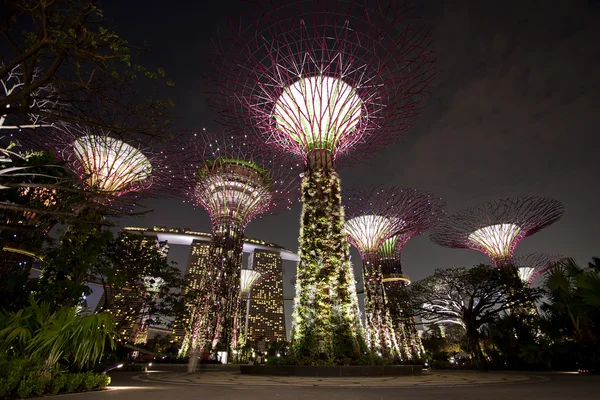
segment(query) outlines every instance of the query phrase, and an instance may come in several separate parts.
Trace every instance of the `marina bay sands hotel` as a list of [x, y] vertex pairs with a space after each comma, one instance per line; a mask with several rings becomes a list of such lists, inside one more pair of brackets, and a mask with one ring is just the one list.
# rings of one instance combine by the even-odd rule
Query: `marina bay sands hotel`
[[[286, 328], [283, 297], [283, 260], [298, 262], [298, 254], [275, 244], [252, 238], [245, 238], [243, 246], [244, 258], [244, 269], [253, 270], [261, 274], [259, 280], [252, 288], [247, 300], [245, 322], [242, 327], [246, 334], [246, 340], [251, 341], [277, 342], [286, 340]], [[169, 228], [156, 226], [151, 228], [126, 227], [123, 231], [142, 235], [149, 238], [154, 238], [167, 253], [170, 246], [186, 246], [190, 249], [185, 272], [186, 282], [183, 291], [195, 289], [198, 281], [206, 269], [211, 234], [178, 228]], [[184, 335], [184, 327], [188, 325], [188, 316], [177, 316], [175, 320], [172, 335], [173, 340], [177, 343], [181, 343]]]

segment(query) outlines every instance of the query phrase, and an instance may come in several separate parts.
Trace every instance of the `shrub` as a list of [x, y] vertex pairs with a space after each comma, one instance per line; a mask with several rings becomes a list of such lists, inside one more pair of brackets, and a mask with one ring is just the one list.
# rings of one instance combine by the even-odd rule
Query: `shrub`
[[92, 372], [88, 372], [84, 374], [83, 373], [82, 385], [85, 390], [92, 390], [97, 387], [99, 382], [98, 381], [97, 375]]
[[65, 388], [70, 374], [59, 374], [54, 376], [51, 382], [51, 386], [50, 390], [51, 394], [55, 395]]
[[[31, 378], [32, 371], [38, 372], [42, 369], [40, 364], [26, 359], [4, 357], [0, 356], [0, 398], [7, 398], [14, 397], [17, 393], [19, 389], [24, 393], [26, 392], [31, 393], [34, 389], [39, 391], [38, 386], [45, 386], [44, 381], [37, 383], [34, 374]], [[47, 383], [47, 378], [45, 378]]]
[[41, 364], [27, 360], [15, 358], [9, 359], [0, 357], [0, 399], [10, 399], [17, 398], [36, 397], [48, 394], [54, 395], [65, 392], [69, 393], [77, 391], [83, 391], [106, 387], [110, 382], [110, 377], [103, 374], [96, 374], [92, 372], [82, 373], [64, 373], [60, 371], [56, 371], [52, 375], [48, 373], [44, 374], [40, 372], [42, 369]]
[[85, 374], [76, 373], [74, 374], [68, 374], [67, 383], [66, 381], [65, 390], [68, 394], [77, 390], [81, 384], [85, 376]]
[[31, 372], [19, 385], [17, 391], [17, 395], [23, 398], [28, 397], [31, 395], [36, 395], [38, 396], [44, 393], [45, 383], [48, 381], [42, 376]]
[[8, 380], [4, 378], [0, 378], [0, 398], [7, 398], [10, 393], [12, 392], [12, 388], [10, 388], [8, 384]]
[[98, 379], [98, 386], [99, 388], [103, 388], [109, 385], [111, 381], [111, 377], [107, 375], [103, 374], [99, 375], [97, 375]]

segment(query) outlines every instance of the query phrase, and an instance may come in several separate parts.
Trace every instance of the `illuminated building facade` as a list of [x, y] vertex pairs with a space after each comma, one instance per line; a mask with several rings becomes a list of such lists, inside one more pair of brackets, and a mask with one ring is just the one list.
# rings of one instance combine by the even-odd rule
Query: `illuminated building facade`
[[249, 257], [248, 268], [260, 273], [260, 279], [250, 292], [250, 299], [248, 303], [245, 325], [246, 341], [255, 342], [260, 341], [271, 342], [286, 341], [285, 319], [283, 297], [283, 281], [282, 258], [277, 252], [258, 250], [254, 250]]
[[[282, 338], [277, 340], [286, 340], [285, 320], [283, 316], [283, 278], [282, 267], [283, 261], [297, 263], [298, 255], [291, 251], [275, 244], [258, 239], [245, 237], [243, 241], [243, 253], [248, 255], [248, 267], [261, 274], [250, 293], [250, 300], [260, 296], [263, 303], [262, 309], [271, 314], [279, 324], [277, 329], [270, 328], [273, 332], [272, 337]], [[204, 276], [208, 270], [209, 253], [211, 234], [206, 232], [200, 232], [187, 229], [156, 226], [150, 229], [134, 227], [124, 228], [128, 232], [136, 232], [145, 236], [153, 237], [162, 242], [168, 242], [169, 246], [190, 246], [189, 257], [186, 269], [186, 285], [183, 289], [186, 294], [192, 290], [201, 289]], [[189, 324], [189, 314], [176, 316], [172, 331], [172, 342], [182, 346]], [[240, 308], [240, 324], [242, 333], [246, 332], [247, 296], [242, 292], [240, 297], [241, 301]], [[271, 327], [275, 327], [275, 323], [267, 321], [266, 324]], [[266, 332], [268, 328], [257, 328]], [[265, 341], [271, 341], [265, 334]], [[282, 317], [274, 317], [278, 312]], [[251, 338], [248, 340], [260, 340]], [[242, 273], [242, 284], [244, 279]]]
[[[204, 285], [204, 280], [209, 262], [210, 242], [194, 239], [191, 244], [189, 255], [185, 273], [185, 286], [183, 289], [183, 294], [186, 295], [192, 291], [201, 291]], [[178, 344], [182, 343], [186, 333], [186, 329], [190, 323], [190, 315], [194, 304], [187, 303], [184, 314], [176, 317], [173, 328], [173, 341]]]
[[[120, 336], [121, 341], [125, 343], [133, 343], [137, 332], [142, 329], [138, 316], [139, 310], [144, 306], [139, 298], [135, 299], [130, 288], [124, 288], [114, 295], [110, 288], [106, 288], [103, 292], [95, 312], [107, 311], [112, 314], [116, 323], [117, 331]], [[107, 303], [109, 304], [107, 308], [105, 307]]]

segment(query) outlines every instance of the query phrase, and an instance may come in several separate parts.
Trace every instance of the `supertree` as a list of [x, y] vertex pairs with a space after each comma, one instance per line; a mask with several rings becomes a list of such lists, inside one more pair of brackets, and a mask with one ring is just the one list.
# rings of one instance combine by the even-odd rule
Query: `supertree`
[[496, 267], [514, 266], [513, 254], [519, 242], [526, 237], [531, 235], [557, 221], [564, 214], [564, 207], [562, 203], [555, 199], [531, 196], [506, 198], [486, 203], [462, 211], [443, 219], [432, 231], [430, 237], [432, 241], [442, 246], [456, 248], [468, 248], [479, 251], [485, 254], [492, 260]]
[[48, 150], [54, 153], [59, 162], [64, 163], [69, 171], [77, 178], [77, 183], [87, 200], [85, 205], [81, 204], [76, 213], [86, 209], [103, 209], [103, 213], [121, 213], [133, 206], [141, 195], [150, 193], [154, 196], [166, 192], [175, 177], [168, 167], [169, 156], [177, 149], [149, 139], [131, 135], [127, 141], [101, 128], [62, 123], [58, 123], [49, 129], [28, 131], [19, 137], [20, 141], [30, 148]]
[[547, 272], [555, 264], [566, 258], [565, 256], [559, 254], [549, 253], [532, 253], [515, 257], [514, 264], [518, 270], [519, 278], [530, 287], [533, 287], [535, 280]]
[[379, 262], [381, 267], [388, 309], [391, 316], [401, 354], [406, 359], [422, 359], [424, 352], [417, 330], [413, 311], [410, 305], [406, 288], [411, 282], [410, 277], [404, 273], [401, 261], [402, 250], [408, 241], [426, 231], [436, 224], [444, 214], [446, 203], [443, 199], [430, 194], [423, 197], [409, 208], [403, 211], [400, 218], [407, 221], [407, 227], [397, 234], [386, 240], [378, 249]]
[[429, 193], [413, 189], [393, 187], [383, 188], [372, 187], [362, 190], [351, 190], [344, 202], [347, 216], [345, 226], [349, 241], [360, 252], [363, 263], [363, 272], [365, 291], [366, 339], [371, 351], [385, 357], [399, 357], [400, 355], [392, 322], [386, 306], [386, 300], [380, 258], [378, 251], [386, 240], [395, 235], [410, 229], [412, 222], [402, 217], [410, 216], [419, 211], [423, 204], [427, 204], [431, 197]]
[[410, 130], [421, 111], [433, 74], [433, 59], [428, 31], [410, 8], [381, 1], [368, 2], [324, 0], [320, 1], [272, 2], [259, 11], [260, 18], [245, 26], [236, 26], [222, 34], [215, 46], [214, 100], [226, 124], [233, 128], [248, 128], [247, 138], [280, 152], [299, 155], [306, 165], [301, 187], [303, 205], [299, 243], [300, 262], [298, 268], [292, 332], [296, 354], [302, 357], [359, 357], [363, 340], [359, 331], [358, 311], [340, 196], [340, 181], [334, 166], [344, 159], [362, 161], [367, 155]]
[[151, 304], [157, 300], [162, 287], [165, 283], [164, 278], [147, 276], [143, 278], [143, 286], [144, 290], [142, 294], [142, 302], [137, 319], [135, 323], [135, 331], [133, 335], [133, 340], [134, 344], [146, 344], [148, 340], [148, 335], [149, 323], [152, 316], [152, 309]]
[[204, 130], [201, 135], [195, 134], [184, 142], [188, 157], [182, 161], [181, 189], [189, 201], [195, 206], [204, 208], [211, 216], [212, 234], [209, 252], [209, 270], [200, 284], [204, 295], [199, 299], [190, 319], [190, 325], [180, 352], [196, 351], [208, 344], [238, 347], [238, 313], [240, 290], [243, 238], [247, 224], [261, 214], [289, 209], [299, 199], [296, 191], [298, 172], [284, 163], [281, 159], [273, 157], [261, 149], [230, 135], [211, 133]]

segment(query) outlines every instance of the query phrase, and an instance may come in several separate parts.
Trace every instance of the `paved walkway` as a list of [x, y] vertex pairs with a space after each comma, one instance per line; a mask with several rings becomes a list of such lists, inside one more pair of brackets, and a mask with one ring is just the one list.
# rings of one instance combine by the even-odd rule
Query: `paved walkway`
[[[267, 399], [320, 400], [505, 400], [563, 400], [567, 399], [586, 400], [597, 400], [600, 392], [600, 383], [597, 376], [556, 373], [504, 373], [453, 372], [427, 372], [423, 376], [401, 377], [345, 378], [255, 377], [229, 373], [205, 372], [189, 375], [164, 366], [151, 367], [172, 373], [151, 372], [147, 374], [138, 372], [118, 372], [110, 373], [113, 380], [108, 390], [43, 398], [49, 400], [218, 400], [263, 400]], [[252, 379], [249, 384], [244, 382], [248, 378]]]
[[464, 371], [434, 372], [424, 371], [422, 375], [371, 377], [334, 377], [330, 378], [320, 377], [297, 377], [244, 375], [234, 372], [221, 372], [205, 371], [192, 374], [185, 373], [163, 372], [157, 370], [135, 378], [139, 380], [149, 382], [188, 385], [249, 386], [264, 386], [319, 387], [359, 387], [382, 388], [405, 387], [435, 387], [516, 383], [530, 383], [549, 380], [547, 378], [535, 375], [489, 372], [483, 373], [472, 371]]

